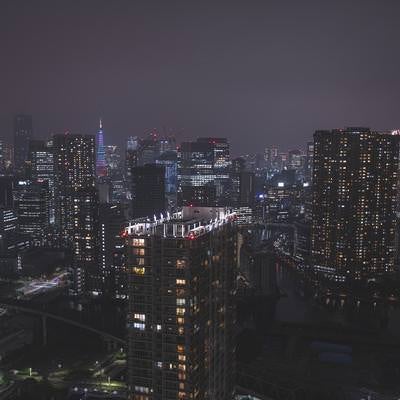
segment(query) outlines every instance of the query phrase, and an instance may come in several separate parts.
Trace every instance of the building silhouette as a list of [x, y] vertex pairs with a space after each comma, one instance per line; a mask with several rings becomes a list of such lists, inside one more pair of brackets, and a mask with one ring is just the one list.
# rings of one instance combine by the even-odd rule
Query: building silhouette
[[153, 218], [153, 216], [165, 212], [166, 207], [165, 184], [165, 167], [161, 165], [151, 164], [146, 165], [133, 168], [133, 184], [135, 189], [132, 201], [132, 209], [134, 218], [145, 217]]

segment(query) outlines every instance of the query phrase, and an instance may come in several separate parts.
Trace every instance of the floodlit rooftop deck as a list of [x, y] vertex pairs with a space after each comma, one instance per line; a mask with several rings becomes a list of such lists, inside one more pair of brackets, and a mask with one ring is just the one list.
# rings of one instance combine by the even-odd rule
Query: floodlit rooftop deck
[[232, 222], [236, 219], [236, 214], [230, 210], [219, 207], [184, 207], [181, 211], [171, 214], [167, 213], [164, 217], [162, 213], [158, 219], [155, 215], [152, 220], [148, 218], [142, 218], [131, 221], [122, 234], [125, 236], [132, 235], [161, 235], [165, 237], [170, 237], [194, 239], [214, 229], [227, 223]]

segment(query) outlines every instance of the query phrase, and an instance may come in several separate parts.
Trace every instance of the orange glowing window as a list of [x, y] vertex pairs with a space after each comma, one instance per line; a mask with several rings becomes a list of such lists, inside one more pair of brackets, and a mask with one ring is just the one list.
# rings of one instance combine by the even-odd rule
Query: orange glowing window
[[144, 275], [145, 273], [145, 268], [143, 267], [133, 267], [133, 269], [132, 269], [134, 274], [139, 275]]

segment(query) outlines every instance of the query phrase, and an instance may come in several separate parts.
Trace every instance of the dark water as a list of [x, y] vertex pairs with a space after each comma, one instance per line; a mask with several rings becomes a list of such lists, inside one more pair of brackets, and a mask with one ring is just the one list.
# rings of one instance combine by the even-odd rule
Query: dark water
[[[311, 297], [306, 298], [300, 289], [294, 273], [286, 266], [277, 264], [276, 269], [277, 284], [281, 292], [284, 296], [277, 301], [275, 316], [277, 321], [281, 321], [299, 323], [336, 323], [347, 327], [377, 330], [381, 329], [390, 334], [395, 335], [400, 335], [400, 307], [388, 306], [384, 310], [378, 306], [374, 306], [371, 304], [350, 305], [331, 299], [319, 304]], [[381, 319], [383, 312], [387, 315], [387, 324], [382, 328]]]

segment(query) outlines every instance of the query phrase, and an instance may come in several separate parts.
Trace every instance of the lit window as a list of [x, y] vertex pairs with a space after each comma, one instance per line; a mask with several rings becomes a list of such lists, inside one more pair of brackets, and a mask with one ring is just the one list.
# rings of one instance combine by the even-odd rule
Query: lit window
[[138, 275], [144, 275], [145, 273], [145, 268], [143, 267], [133, 267], [133, 273], [137, 274]]
[[134, 328], [137, 329], [144, 331], [145, 329], [145, 324], [143, 323], [139, 323], [135, 322], [134, 324]]
[[143, 322], [145, 321], [145, 314], [134, 314], [134, 319], [137, 319]]

